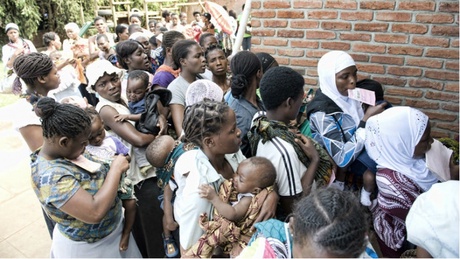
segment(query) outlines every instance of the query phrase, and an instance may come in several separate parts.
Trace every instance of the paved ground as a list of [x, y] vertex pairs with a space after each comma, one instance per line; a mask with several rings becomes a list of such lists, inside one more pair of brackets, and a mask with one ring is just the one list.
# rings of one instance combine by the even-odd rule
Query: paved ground
[[0, 108], [0, 258], [42, 258], [49, 257], [49, 252], [51, 241], [44, 222], [39, 203], [31, 187], [30, 180], [29, 151], [27, 146], [18, 132], [13, 129], [12, 120], [21, 114], [15, 114], [15, 110], [16, 103], [5, 107]]

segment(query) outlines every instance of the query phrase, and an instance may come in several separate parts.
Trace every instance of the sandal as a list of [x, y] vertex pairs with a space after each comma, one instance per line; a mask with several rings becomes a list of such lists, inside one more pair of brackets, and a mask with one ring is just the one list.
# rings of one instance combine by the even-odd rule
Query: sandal
[[179, 253], [178, 248], [173, 237], [174, 236], [165, 237], [163, 233], [162, 235], [163, 236], [164, 248], [166, 257], [171, 258], [177, 257]]

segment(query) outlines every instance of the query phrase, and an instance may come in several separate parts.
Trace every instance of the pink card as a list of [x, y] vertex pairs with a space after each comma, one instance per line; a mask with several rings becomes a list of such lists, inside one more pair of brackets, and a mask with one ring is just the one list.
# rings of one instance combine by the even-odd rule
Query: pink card
[[348, 97], [352, 99], [357, 100], [361, 102], [365, 103], [372, 106], [375, 106], [375, 95], [374, 91], [369, 90], [360, 88], [354, 88], [356, 89], [348, 90]]

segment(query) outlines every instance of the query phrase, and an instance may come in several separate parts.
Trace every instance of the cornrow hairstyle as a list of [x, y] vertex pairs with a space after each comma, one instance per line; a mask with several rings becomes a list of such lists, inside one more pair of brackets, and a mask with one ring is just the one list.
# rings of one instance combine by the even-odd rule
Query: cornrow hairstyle
[[107, 43], [109, 41], [108, 37], [104, 34], [98, 34], [96, 38], [96, 43], [99, 39], [103, 38], [106, 39]]
[[285, 101], [289, 98], [296, 100], [303, 91], [304, 79], [299, 73], [288, 67], [279, 66], [281, 67], [274, 67], [268, 70], [263, 76], [260, 82], [260, 94], [266, 110], [272, 110], [277, 108]]
[[116, 37], [115, 42], [119, 42], [120, 40], [119, 34], [123, 33], [124, 31], [128, 29], [128, 25], [126, 24], [120, 24], [118, 25], [117, 25], [115, 29]]
[[224, 51], [220, 46], [216, 45], [210, 45], [205, 51], [205, 58], [207, 62], [208, 54], [211, 52], [217, 50], [222, 51], [224, 54], [225, 57], [225, 53]]
[[185, 40], [185, 36], [181, 33], [177, 31], [168, 31], [163, 34], [162, 49], [163, 47], [162, 53], [163, 57], [166, 57], [166, 52], [168, 48], [172, 48], [175, 43], [180, 40]]
[[124, 69], [128, 69], [128, 65], [125, 63], [124, 59], [126, 59], [134, 53], [139, 47], [143, 48], [142, 44], [134, 40], [127, 40], [122, 42], [121, 42], [116, 45], [116, 49], [117, 59], [119, 63]]
[[215, 37], [214, 34], [206, 32], [206, 33], [201, 34], [200, 38], [199, 39], [199, 44], [202, 48], [204, 45], [205, 40], [209, 37]]
[[294, 242], [300, 245], [304, 245], [308, 240], [323, 248], [336, 257], [343, 257], [356, 258], [365, 250], [367, 239], [368, 221], [363, 210], [362, 210], [358, 200], [352, 192], [345, 192], [332, 188], [327, 188], [314, 191], [308, 196], [301, 199], [296, 205], [294, 211]]
[[72, 104], [61, 104], [54, 101], [54, 99], [48, 97], [44, 97], [39, 100], [36, 105], [35, 112], [41, 119], [44, 138], [51, 138], [55, 136], [64, 136], [72, 139], [74, 138], [83, 132], [90, 130], [91, 124], [91, 118], [84, 110], [77, 106]]
[[44, 46], [48, 47], [52, 41], [54, 41], [56, 38], [56, 33], [54, 32], [48, 32], [44, 34], [43, 35], [43, 42]]
[[230, 65], [232, 73], [231, 84], [231, 93], [233, 97], [239, 99], [241, 95], [245, 92], [249, 84], [250, 79], [255, 76], [262, 66], [260, 61], [254, 53], [247, 51], [241, 51], [236, 54], [233, 57]]
[[147, 88], [149, 84], [149, 76], [145, 71], [139, 70], [134, 70], [130, 72], [128, 76], [128, 80], [141, 80], [143, 85], [144, 89], [148, 89]]
[[226, 116], [230, 108], [226, 103], [218, 102], [207, 99], [190, 106], [185, 109], [183, 124], [182, 125], [184, 133], [183, 142], [190, 142], [201, 148], [204, 138], [217, 134], [221, 131], [222, 126], [226, 123], [227, 116]]
[[54, 65], [50, 57], [45, 54], [35, 52], [20, 56], [14, 61], [13, 66], [14, 70], [18, 77], [14, 80], [13, 87], [13, 92], [17, 94], [21, 93], [22, 89], [22, 85], [19, 79], [20, 77], [26, 84], [30, 90], [35, 91], [35, 83], [37, 78], [41, 76], [45, 77], [50, 73], [54, 66]]
[[252, 165], [253, 166], [258, 168], [253, 171], [256, 172], [261, 172], [258, 176], [259, 186], [257, 187], [264, 188], [274, 185], [274, 184], [276, 180], [276, 170], [271, 161], [264, 157], [261, 157], [255, 156], [244, 160], [246, 161]]
[[197, 43], [193, 40], [179, 40], [173, 45], [172, 50], [172, 56], [174, 63], [175, 64], [177, 68], [181, 68], [181, 59], [185, 59], [188, 55], [192, 46], [197, 45]]

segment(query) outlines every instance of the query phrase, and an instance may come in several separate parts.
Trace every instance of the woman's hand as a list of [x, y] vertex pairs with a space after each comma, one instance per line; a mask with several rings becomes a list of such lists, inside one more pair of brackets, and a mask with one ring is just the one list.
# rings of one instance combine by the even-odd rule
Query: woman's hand
[[130, 157], [131, 156], [127, 155], [119, 154], [121, 155], [117, 155], [112, 162], [110, 167], [120, 169], [121, 172], [124, 172], [128, 170], [129, 169]]
[[301, 134], [297, 134], [297, 138], [295, 140], [296, 143], [299, 144], [303, 151], [306, 155], [311, 161], [319, 161], [319, 155], [316, 149], [312, 140]]
[[166, 135], [167, 133], [168, 128], [168, 124], [166, 119], [164, 115], [162, 114], [161, 113], [158, 117], [158, 121], [157, 125], [160, 129], [158, 135]]
[[254, 222], [253, 226], [251, 227], [251, 231], [255, 231], [255, 229], [254, 224], [262, 221], [266, 221], [267, 220], [275, 217], [277, 207], [279, 198], [278, 194], [274, 191], [273, 191], [268, 194], [268, 195], [265, 200], [260, 211], [259, 215]]
[[369, 106], [366, 111], [362, 120], [365, 122], [371, 117], [375, 115], [379, 114], [384, 111], [387, 104], [387, 102], [383, 102], [379, 104], [374, 106]]

